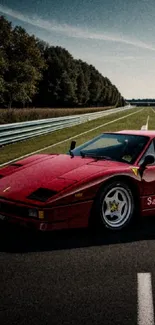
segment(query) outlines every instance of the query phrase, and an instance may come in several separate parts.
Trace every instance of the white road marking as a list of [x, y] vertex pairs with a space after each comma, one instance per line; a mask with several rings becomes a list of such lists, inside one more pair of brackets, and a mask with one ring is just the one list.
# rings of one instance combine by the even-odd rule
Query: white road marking
[[148, 115], [146, 123], [146, 125], [143, 125], [141, 128], [141, 130], [148, 130], [148, 127], [149, 115]]
[[137, 324], [140, 325], [154, 325], [154, 309], [153, 302], [152, 287], [151, 274], [149, 273], [138, 273], [137, 276], [138, 285], [137, 289], [138, 301], [138, 317]]
[[152, 107], [151, 109], [153, 112], [154, 114], [155, 112], [155, 111]]
[[129, 114], [114, 120], [108, 122], [91, 129], [82, 133], [76, 135], [59, 142], [56, 143], [35, 151], [30, 153], [23, 156], [21, 156], [10, 161], [4, 163], [0, 165], [0, 167], [2, 167], [8, 164], [12, 163], [16, 161], [27, 157], [34, 154], [38, 153], [47, 149], [63, 143], [73, 139], [74, 138], [76, 138], [80, 136], [88, 133], [102, 127], [107, 125], [110, 124], [111, 124], [123, 119], [142, 111], [144, 108], [142, 109], [137, 111], [137, 110], [133, 113], [131, 113]]

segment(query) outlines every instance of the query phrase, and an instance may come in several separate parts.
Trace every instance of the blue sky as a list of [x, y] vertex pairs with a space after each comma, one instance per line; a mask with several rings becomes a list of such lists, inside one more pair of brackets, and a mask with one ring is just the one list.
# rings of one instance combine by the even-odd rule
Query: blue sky
[[93, 65], [116, 86], [125, 98], [155, 98], [155, 0], [88, 0], [26, 0], [0, 0], [0, 14], [5, 15], [8, 20], [12, 21], [13, 25], [20, 25], [24, 27], [28, 33], [33, 34], [54, 46], [58, 45], [66, 48], [75, 58], [79, 58]]

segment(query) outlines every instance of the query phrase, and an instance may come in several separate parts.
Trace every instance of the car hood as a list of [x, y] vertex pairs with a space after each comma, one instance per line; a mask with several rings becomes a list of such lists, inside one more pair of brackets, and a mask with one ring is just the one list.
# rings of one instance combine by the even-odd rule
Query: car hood
[[92, 158], [71, 157], [71, 156], [62, 154], [58, 155], [40, 155], [35, 155], [3, 168], [0, 171], [0, 197], [10, 200], [19, 201], [26, 203], [33, 204], [39, 202], [44, 202], [50, 199], [54, 195], [82, 180], [87, 179], [91, 176], [100, 173], [105, 173], [109, 170], [120, 170], [125, 164], [127, 168], [130, 168], [128, 164], [111, 161], [101, 160], [97, 161]]

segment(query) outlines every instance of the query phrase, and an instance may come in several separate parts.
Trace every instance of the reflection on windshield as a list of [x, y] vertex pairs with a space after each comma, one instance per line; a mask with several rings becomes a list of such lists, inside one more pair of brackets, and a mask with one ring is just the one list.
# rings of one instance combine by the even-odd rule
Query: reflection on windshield
[[101, 155], [103, 156], [98, 155], [97, 151], [96, 149], [96, 153], [92, 153], [91, 151], [87, 152], [88, 151], [82, 151], [81, 149], [80, 153], [83, 158], [86, 157], [90, 157], [99, 159], [114, 160], [112, 158], [108, 156], [105, 156]]
[[125, 134], [113, 133], [105, 133], [78, 147], [73, 150], [74, 157], [75, 156], [80, 156], [83, 158], [87, 157], [91, 157], [97, 159], [102, 159], [113, 160], [121, 162], [126, 162], [132, 164], [133, 164], [138, 157], [142, 150], [143, 150], [149, 139], [147, 136], [142, 136]]

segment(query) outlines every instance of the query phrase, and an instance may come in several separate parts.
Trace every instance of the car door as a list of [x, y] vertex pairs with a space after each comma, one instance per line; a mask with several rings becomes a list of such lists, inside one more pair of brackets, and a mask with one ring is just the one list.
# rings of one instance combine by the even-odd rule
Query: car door
[[[141, 201], [142, 207], [143, 212], [144, 210], [148, 211], [148, 215], [149, 214], [155, 213], [155, 163], [151, 164], [153, 165], [148, 165], [145, 169], [142, 176], [142, 184], [141, 182], [142, 189], [142, 199]], [[144, 154], [139, 162], [140, 165], [143, 161], [146, 155], [151, 154], [155, 156], [155, 139], [153, 139], [149, 147]]]

